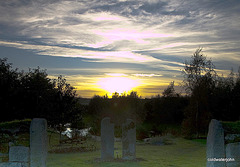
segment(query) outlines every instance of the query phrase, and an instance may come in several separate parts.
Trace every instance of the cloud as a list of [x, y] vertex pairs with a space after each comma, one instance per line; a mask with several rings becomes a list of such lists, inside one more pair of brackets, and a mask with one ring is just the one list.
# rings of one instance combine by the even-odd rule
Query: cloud
[[163, 75], [153, 74], [133, 74], [134, 76], [141, 77], [159, 77]]
[[59, 56], [64, 57], [78, 58], [82, 58], [86, 61], [95, 62], [110, 62], [108, 63], [114, 62], [143, 64], [150, 65], [148, 66], [155, 67], [163, 68], [166, 70], [179, 70], [174, 67], [174, 66], [178, 66], [182, 64], [172, 61], [172, 62], [159, 59], [153, 57], [149, 55], [145, 55], [141, 53], [134, 52], [128, 51], [94, 51], [75, 48], [71, 48], [56, 46], [43, 45], [39, 45], [27, 44], [27, 42], [12, 42], [0, 41], [0, 45], [11, 47], [14, 47], [22, 49], [32, 50], [37, 53], [43, 55]]
[[[197, 48], [203, 47], [204, 53], [213, 58], [213, 62], [219, 71], [237, 67], [240, 60], [240, 51], [239, 47], [240, 37], [240, 24], [239, 20], [240, 10], [240, 1], [224, 1], [220, 0], [212, 1], [207, 0], [201, 1], [193, 0], [125, 0], [109, 1], [101, 0], [81, 1], [55, 0], [51, 1], [43, 0], [26, 1], [12, 0], [0, 1], [0, 46], [16, 48], [29, 51], [39, 55], [45, 55], [55, 57], [78, 58], [87, 63], [95, 63], [97, 68], [91, 71], [102, 69], [101, 75], [115, 73], [130, 75], [134, 74], [139, 75], [137, 77], [156, 79], [155, 85], [161, 81], [165, 83], [164, 78], [168, 81], [175, 75], [179, 79], [179, 72], [182, 67], [185, 60], [190, 57]], [[113, 68], [107, 69], [102, 67], [104, 63], [111, 64]], [[132, 70], [119, 68], [122, 64], [127, 68], [132, 67]], [[118, 63], [122, 63], [114, 67]]]
[[[45, 44], [54, 45], [85, 46], [83, 47], [98, 48], [104, 47], [109, 49], [131, 51], [129, 50], [158, 49], [158, 45], [166, 44], [170, 46], [176, 43], [191, 43], [197, 45], [203, 41], [210, 43], [214, 40], [218, 41], [222, 39], [227, 40], [225, 43], [231, 41], [239, 40], [239, 22], [235, 21], [239, 15], [238, 7], [240, 3], [232, 2], [225, 2], [213, 3], [209, 1], [202, 3], [195, 1], [181, 1], [172, 0], [168, 1], [112, 1], [108, 2], [104, 1], [44, 1], [30, 1], [23, 4], [19, 1], [1, 2], [0, 7], [0, 19], [1, 23], [9, 28], [15, 28], [16, 31], [12, 31], [17, 36], [25, 37], [30, 41], [34, 40]], [[128, 48], [124, 43], [131, 44]], [[3, 29], [2, 34], [8, 30]], [[232, 7], [234, 12], [231, 11]]]
[[105, 75], [109, 76], [118, 77], [124, 77], [128, 75], [121, 73], [108, 73]]

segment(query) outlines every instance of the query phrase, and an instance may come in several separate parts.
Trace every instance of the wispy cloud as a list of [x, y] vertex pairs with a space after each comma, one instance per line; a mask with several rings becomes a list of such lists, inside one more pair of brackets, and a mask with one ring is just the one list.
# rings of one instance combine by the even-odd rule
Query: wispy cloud
[[[176, 76], [179, 81], [179, 71], [185, 59], [191, 56], [195, 49], [203, 47], [206, 54], [213, 59], [219, 71], [230, 69], [233, 65], [234, 69], [240, 63], [240, 51], [239, 47], [240, 37], [240, 24], [239, 20], [240, 12], [240, 2], [232, 0], [228, 1], [217, 0], [213, 1], [171, 0], [127, 0], [107, 1], [103, 0], [81, 1], [56, 0], [52, 1], [43, 0], [29, 1], [7, 0], [9, 1], [0, 1], [0, 46], [16, 48], [33, 52], [38, 55], [42, 55], [74, 58], [78, 58], [83, 61], [96, 63], [96, 69], [99, 70], [98, 66], [103, 63], [119, 63], [140, 65], [134, 67], [136, 71], [125, 75], [137, 74], [135, 77], [150, 78], [161, 78], [167, 77], [169, 81], [172, 76]], [[114, 68], [108, 71], [105, 70], [105, 74], [111, 74]], [[126, 74], [118, 69], [115, 72]], [[162, 71], [160, 74], [156, 70]]]

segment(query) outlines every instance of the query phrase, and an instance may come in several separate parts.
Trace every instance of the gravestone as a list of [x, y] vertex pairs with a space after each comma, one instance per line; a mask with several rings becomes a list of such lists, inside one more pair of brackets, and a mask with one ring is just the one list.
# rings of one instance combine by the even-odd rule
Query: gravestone
[[230, 143], [226, 145], [226, 158], [230, 158], [235, 160], [234, 161], [230, 161], [226, 163], [226, 167], [240, 167], [240, 142], [236, 142], [238, 143]]
[[21, 146], [11, 146], [9, 152], [9, 162], [23, 162], [28, 163], [29, 161], [29, 147]]
[[214, 159], [225, 158], [225, 154], [224, 135], [224, 131], [221, 122], [218, 121], [214, 119], [212, 119], [209, 125], [209, 129], [207, 139], [207, 167], [226, 167], [226, 165], [225, 161], [215, 161], [209, 159]]
[[107, 160], [114, 159], [114, 124], [110, 122], [110, 118], [109, 117], [105, 117], [101, 122], [101, 159], [103, 160]]
[[134, 121], [132, 119], [128, 119], [125, 121], [127, 122], [122, 125], [122, 159], [127, 160], [132, 160], [136, 158], [136, 127]]
[[30, 167], [46, 167], [47, 149], [47, 121], [44, 119], [38, 118], [34, 118], [31, 123], [30, 128]]

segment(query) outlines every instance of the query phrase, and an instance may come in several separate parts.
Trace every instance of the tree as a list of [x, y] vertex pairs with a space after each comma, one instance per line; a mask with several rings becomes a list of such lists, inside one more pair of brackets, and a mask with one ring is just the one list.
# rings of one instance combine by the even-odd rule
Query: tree
[[209, 121], [211, 114], [209, 109], [210, 101], [211, 96], [215, 86], [216, 76], [215, 67], [213, 64], [211, 59], [207, 59], [207, 56], [203, 55], [202, 49], [197, 49], [191, 58], [190, 61], [186, 61], [184, 66], [183, 73], [184, 79], [183, 84], [187, 93], [191, 96], [190, 103], [188, 107], [185, 111], [185, 119], [183, 122], [183, 128], [187, 131], [188, 135], [196, 134], [197, 138], [201, 132], [204, 133], [208, 126]]
[[0, 101], [1, 111], [3, 111], [5, 113], [1, 116], [0, 121], [5, 121], [13, 119], [15, 114], [17, 111], [15, 104], [17, 101], [17, 89], [16, 89], [19, 85], [20, 83], [18, 77], [19, 79], [19, 74], [17, 71], [17, 69], [12, 69], [12, 64], [11, 64], [7, 62], [7, 58], [2, 58], [4, 59], [0, 59]]
[[173, 81], [171, 82], [170, 82], [169, 86], [165, 89], [164, 90], [162, 94], [163, 94], [163, 97], [176, 97], [180, 95], [176, 93], [174, 87], [174, 81]]
[[239, 82], [239, 73], [235, 74], [232, 69], [227, 77], [222, 76], [218, 77], [215, 88], [213, 97], [211, 101], [212, 101], [212, 107], [211, 109], [213, 118], [221, 120], [230, 121], [234, 121], [239, 120], [239, 115], [240, 117], [239, 110], [239, 102], [240, 98], [239, 93], [240, 95]]
[[235, 119], [239, 120], [240, 118], [239, 107], [240, 109], [240, 102], [239, 104], [240, 100], [240, 68], [239, 66], [238, 73], [236, 76], [237, 77], [236, 80], [235, 85], [232, 92], [233, 92], [232, 96], [233, 102], [233, 115]]
[[17, 69], [13, 70], [11, 64], [7, 63], [7, 59], [0, 59], [0, 101], [1, 111], [5, 111], [3, 115], [0, 119], [0, 121], [6, 121], [16, 119], [33, 118], [37, 117], [46, 118], [48, 121], [48, 125], [58, 129], [60, 133], [60, 139], [61, 137], [61, 133], [64, 129], [65, 124], [70, 123], [72, 128], [80, 128], [84, 126], [82, 120], [82, 115], [85, 108], [78, 102], [78, 98], [76, 96], [76, 92], [72, 86], [66, 82], [66, 79], [61, 76], [58, 77], [58, 79], [53, 80], [48, 77], [46, 70], [41, 70], [40, 67], [35, 69], [31, 69], [27, 72], [18, 72]]
[[65, 81], [67, 80], [60, 75], [58, 78], [54, 80], [55, 85], [54, 92], [55, 90], [53, 102], [54, 108], [48, 115], [48, 120], [49, 124], [59, 131], [60, 137], [60, 141], [62, 137], [62, 133], [65, 129], [65, 125], [69, 123], [71, 124], [73, 128], [80, 128], [82, 121], [82, 111], [83, 109], [79, 103], [78, 105], [78, 100], [76, 97], [76, 92], [72, 86]]
[[[200, 88], [203, 83], [208, 85], [209, 86], [213, 85], [213, 82], [216, 76], [215, 67], [213, 64], [211, 59], [208, 60], [207, 57], [202, 54], [202, 49], [197, 49], [191, 58], [190, 61], [185, 61], [184, 68], [182, 71], [184, 77], [183, 84], [187, 93], [192, 94], [199, 86]], [[210, 83], [206, 83], [207, 80], [208, 82], [208, 78], [211, 82]]]
[[101, 119], [105, 116], [104, 113], [107, 108], [109, 108], [109, 101], [110, 99], [106, 96], [103, 97], [96, 95], [90, 100], [87, 113], [84, 116], [84, 123], [89, 127], [91, 127], [91, 133], [95, 135], [100, 135], [100, 131]]
[[26, 118], [31, 118], [38, 117], [47, 118], [49, 113], [55, 107], [50, 103], [53, 101], [54, 89], [54, 82], [50, 79], [48, 77], [46, 70], [41, 70], [39, 66], [38, 68], [34, 69], [29, 69], [29, 71], [27, 72], [22, 72], [20, 75], [20, 83], [21, 83], [18, 89], [19, 98], [21, 102], [18, 107], [21, 115]]

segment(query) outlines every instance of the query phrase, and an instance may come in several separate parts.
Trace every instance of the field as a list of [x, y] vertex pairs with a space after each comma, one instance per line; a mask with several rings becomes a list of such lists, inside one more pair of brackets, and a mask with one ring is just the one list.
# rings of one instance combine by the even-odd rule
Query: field
[[140, 143], [138, 143], [136, 150], [137, 161], [132, 162], [128, 161], [129, 162], [124, 162], [117, 158], [117, 154], [121, 158], [121, 142], [115, 142], [115, 160], [111, 162], [100, 162], [100, 150], [92, 152], [76, 153], [68, 153], [60, 154], [52, 153], [48, 154], [47, 167], [75, 167], [79, 166], [90, 167], [130, 167], [128, 166], [135, 167], [202, 167], [206, 165], [206, 144], [204, 140], [200, 141], [196, 140], [188, 140], [181, 138], [171, 138], [172, 144], [166, 145], [160, 145], [162, 146]]

